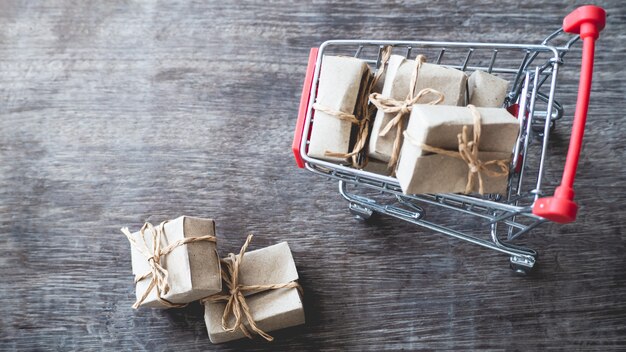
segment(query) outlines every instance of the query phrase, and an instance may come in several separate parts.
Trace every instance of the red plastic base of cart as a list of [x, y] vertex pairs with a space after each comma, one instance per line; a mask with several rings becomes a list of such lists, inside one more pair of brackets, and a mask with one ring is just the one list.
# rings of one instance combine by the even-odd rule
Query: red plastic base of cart
[[309, 100], [315, 67], [319, 48], [311, 48], [309, 58], [307, 69], [302, 91], [298, 117], [295, 130], [293, 143], [292, 144], [292, 149], [297, 164], [299, 168], [305, 168], [305, 163], [301, 156], [301, 146], [306, 114], [307, 113]]

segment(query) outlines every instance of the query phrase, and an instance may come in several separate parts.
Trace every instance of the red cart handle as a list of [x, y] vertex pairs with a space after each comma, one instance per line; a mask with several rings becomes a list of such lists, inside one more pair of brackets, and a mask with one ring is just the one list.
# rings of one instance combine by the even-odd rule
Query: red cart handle
[[580, 7], [564, 18], [563, 25], [563, 30], [568, 33], [580, 34], [583, 44], [579, 88], [569, 148], [561, 183], [555, 190], [554, 196], [539, 198], [533, 206], [533, 214], [537, 215], [558, 223], [567, 223], [575, 221], [578, 208], [577, 204], [573, 201], [574, 195], [573, 185], [582, 145], [584, 131], [588, 109], [594, 59], [595, 41], [605, 26], [606, 20], [605, 10], [599, 7], [589, 5]]
[[292, 144], [292, 148], [296, 162], [299, 168], [304, 168], [305, 164], [300, 152], [301, 144], [304, 132], [305, 121], [308, 109], [309, 101], [318, 52], [318, 48], [311, 48], [309, 58], [307, 69], [302, 91], [297, 122], [295, 128], [294, 139]]

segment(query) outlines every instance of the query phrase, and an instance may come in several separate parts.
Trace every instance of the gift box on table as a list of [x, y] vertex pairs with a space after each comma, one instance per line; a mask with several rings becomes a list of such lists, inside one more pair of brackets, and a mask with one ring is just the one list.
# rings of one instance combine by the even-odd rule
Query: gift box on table
[[155, 228], [148, 222], [137, 232], [131, 234], [127, 227], [121, 230], [126, 235], [131, 244], [132, 271], [135, 276], [137, 301], [132, 307], [170, 308], [183, 306], [191, 302], [221, 291], [221, 276], [220, 261], [216, 249], [215, 225], [214, 220], [182, 216], [174, 220], [164, 222]]
[[508, 90], [509, 82], [501, 78], [483, 71], [475, 71], [470, 76], [468, 80], [469, 104], [479, 107], [502, 107]]
[[519, 134], [519, 122], [503, 108], [483, 108], [425, 105], [414, 105], [405, 134], [396, 175], [404, 194], [443, 193], [506, 193], [508, 169], [513, 148]]
[[369, 143], [368, 155], [372, 158], [390, 163], [388, 167], [393, 168], [398, 156], [401, 139], [401, 133], [405, 127], [412, 104], [423, 104], [464, 105], [465, 99], [467, 77], [462, 71], [434, 64], [426, 63], [424, 57], [420, 55], [414, 60], [407, 60], [404, 56], [392, 55], [389, 61], [382, 93], [370, 95], [370, 99], [378, 108], [372, 127], [372, 132]]
[[[362, 116], [368, 108], [359, 105], [367, 102], [367, 93], [362, 93], [370, 88], [371, 72], [367, 63], [363, 61], [352, 57], [334, 56], [324, 56], [322, 60], [316, 99], [314, 106], [315, 112], [307, 154], [312, 157], [335, 162], [345, 162], [350, 152], [352, 131], [355, 125], [362, 129], [361, 123], [366, 123]], [[356, 138], [367, 138], [359, 136]]]
[[240, 253], [236, 255], [232, 253], [222, 261], [223, 266], [224, 292], [201, 300], [205, 306], [205, 320], [210, 340], [214, 343], [221, 343], [257, 334], [269, 341], [274, 340], [267, 332], [303, 324], [305, 320], [300, 287], [297, 282], [298, 275], [290, 249], [286, 242], [253, 251], [245, 252], [253, 236], [249, 236]]

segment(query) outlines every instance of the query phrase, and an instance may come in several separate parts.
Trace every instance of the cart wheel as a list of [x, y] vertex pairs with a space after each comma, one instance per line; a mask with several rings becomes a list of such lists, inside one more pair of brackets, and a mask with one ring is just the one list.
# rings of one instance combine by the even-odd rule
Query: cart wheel
[[526, 260], [523, 258], [513, 256], [511, 257], [510, 258], [510, 267], [513, 271], [515, 275], [524, 276], [525, 276], [529, 275], [532, 271], [534, 264], [535, 263], [530, 263]]
[[[544, 123], [542, 122], [543, 123], [539, 123], [532, 125], [532, 128], [535, 133], [535, 137], [538, 139], [543, 139], [544, 129]], [[556, 127], [556, 121], [550, 121], [549, 134], [550, 132], [551, 136]]]
[[349, 208], [350, 211], [355, 217], [358, 220], [364, 221], [370, 219], [374, 213], [372, 209], [365, 207], [355, 203], [350, 203]]

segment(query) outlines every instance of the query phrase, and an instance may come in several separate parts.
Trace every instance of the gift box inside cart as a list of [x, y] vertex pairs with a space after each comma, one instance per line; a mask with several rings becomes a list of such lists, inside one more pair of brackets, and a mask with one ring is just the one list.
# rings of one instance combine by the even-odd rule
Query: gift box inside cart
[[[311, 50], [301, 98], [298, 118], [292, 147], [297, 165], [325, 178], [338, 180], [340, 193], [348, 202], [350, 212], [363, 220], [375, 214], [388, 215], [501, 253], [509, 257], [511, 267], [516, 273], [527, 274], [537, 261], [537, 251], [514, 244], [515, 240], [546, 222], [566, 223], [575, 222], [578, 208], [574, 200], [574, 181], [583, 139], [590, 94], [595, 42], [605, 24], [605, 10], [595, 6], [582, 6], [565, 17], [562, 27], [537, 44], [372, 40], [330, 40]], [[555, 98], [558, 87], [559, 71], [563, 68], [568, 52], [576, 45], [583, 45], [579, 87], [575, 113], [566, 112]], [[560, 184], [547, 184], [544, 176], [550, 155], [550, 135], [561, 120], [573, 116], [570, 142]], [[456, 219], [457, 227], [444, 226], [429, 219], [430, 212], [443, 212]], [[484, 226], [481, 231], [466, 231], [471, 221]], [[566, 67], [573, 70], [578, 65], [570, 64]]]

